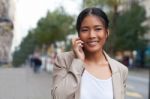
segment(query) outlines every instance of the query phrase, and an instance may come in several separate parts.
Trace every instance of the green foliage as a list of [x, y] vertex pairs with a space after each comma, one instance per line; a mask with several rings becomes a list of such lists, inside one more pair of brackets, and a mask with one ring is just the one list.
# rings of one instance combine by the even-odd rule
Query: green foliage
[[111, 46], [113, 47], [113, 49], [117, 51], [118, 50], [132, 50], [130, 51], [137, 49], [144, 49], [146, 45], [146, 42], [143, 37], [144, 33], [147, 33], [145, 32], [149, 29], [145, 26], [142, 26], [142, 24], [146, 19], [145, 14], [146, 16], [145, 11], [145, 9], [137, 4], [135, 4], [135, 5], [131, 7], [132, 8], [124, 12], [119, 14], [116, 21], [115, 26], [112, 26], [116, 28], [112, 28], [112, 32], [110, 37], [110, 41], [113, 42]]
[[31, 32], [31, 30], [28, 35], [27, 34], [27, 38], [26, 36], [23, 41], [21, 43], [19, 48], [15, 50], [15, 52], [13, 54], [13, 62], [12, 63], [14, 67], [18, 67], [19, 66], [23, 63], [25, 62], [25, 61], [28, 57], [28, 55], [32, 53], [35, 48], [36, 42], [34, 36]]
[[123, 0], [83, 0], [83, 8], [88, 7], [94, 7], [92, 6], [102, 7], [106, 6], [111, 8], [115, 8], [114, 7], [119, 5], [122, 1], [125, 1]]
[[52, 13], [48, 12], [46, 18], [41, 18], [43, 19], [39, 20], [37, 27], [35, 31], [36, 31], [36, 35], [35, 35], [37, 40], [39, 44], [46, 44], [44, 43], [48, 44], [53, 43], [57, 41], [65, 40], [66, 35], [72, 31], [73, 25], [72, 27], [73, 17], [70, 16], [62, 12], [65, 12], [63, 11], [58, 10]]
[[65, 40], [65, 39], [68, 34], [69, 33], [73, 33], [75, 29], [72, 27], [74, 27], [73, 24], [74, 18], [66, 13], [65, 13], [63, 9], [60, 9], [53, 12], [48, 12], [46, 16], [47, 17], [42, 18], [38, 21], [37, 26], [35, 29], [29, 31], [28, 35], [24, 38], [20, 45], [19, 49], [14, 52], [13, 59], [13, 65], [15, 66], [19, 66], [23, 63], [25, 62], [25, 61], [32, 52], [33, 54], [34, 49], [38, 46], [38, 47], [42, 47], [43, 43], [45, 45], [49, 45], [56, 42], [57, 41]]

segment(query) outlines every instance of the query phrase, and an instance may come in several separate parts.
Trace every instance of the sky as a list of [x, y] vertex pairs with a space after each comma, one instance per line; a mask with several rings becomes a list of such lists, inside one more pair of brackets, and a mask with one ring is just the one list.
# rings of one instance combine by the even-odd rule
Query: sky
[[19, 45], [22, 39], [27, 35], [28, 31], [29, 30], [36, 27], [36, 24], [41, 17], [45, 17], [47, 13], [48, 9], [49, 11], [53, 11], [57, 8], [61, 6], [63, 6], [67, 13], [68, 12], [70, 14], [77, 15], [79, 13], [82, 0], [16, 0], [15, 11], [15, 19], [14, 24], [15, 22], [14, 36], [12, 48], [12, 51], [14, 51], [14, 48]]

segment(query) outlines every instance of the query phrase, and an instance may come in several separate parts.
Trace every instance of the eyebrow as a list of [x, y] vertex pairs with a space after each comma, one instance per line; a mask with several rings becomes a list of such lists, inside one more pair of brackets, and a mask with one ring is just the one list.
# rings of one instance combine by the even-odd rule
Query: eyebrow
[[102, 25], [96, 25], [93, 27], [105, 27]]

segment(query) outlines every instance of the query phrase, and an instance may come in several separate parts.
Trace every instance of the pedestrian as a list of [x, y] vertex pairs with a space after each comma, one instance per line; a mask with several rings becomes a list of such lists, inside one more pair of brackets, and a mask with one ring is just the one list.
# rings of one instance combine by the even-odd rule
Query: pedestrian
[[42, 64], [42, 62], [40, 58], [34, 57], [36, 58], [33, 58], [34, 65], [33, 69], [34, 73], [38, 73]]
[[53, 84], [52, 93], [53, 99], [124, 99], [125, 95], [126, 83], [128, 72], [128, 68], [119, 62], [109, 57], [105, 51], [103, 49], [104, 45], [108, 38], [109, 34], [109, 21], [105, 13], [99, 8], [91, 7], [93, 8], [87, 8], [82, 11], [77, 18], [76, 27], [78, 34], [78, 38], [73, 39], [72, 42], [72, 47], [73, 51], [67, 52], [62, 53], [58, 55], [55, 61], [53, 72]]

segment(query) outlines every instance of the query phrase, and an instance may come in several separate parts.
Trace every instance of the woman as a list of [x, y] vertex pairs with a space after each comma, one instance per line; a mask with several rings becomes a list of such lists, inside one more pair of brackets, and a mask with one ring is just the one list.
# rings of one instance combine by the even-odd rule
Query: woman
[[73, 51], [62, 53], [61, 54], [57, 56], [54, 67], [53, 76], [53, 86], [52, 93], [53, 99], [124, 99], [126, 86], [126, 82], [128, 71], [128, 70], [125, 66], [111, 58], [103, 51], [103, 47], [109, 35], [109, 28], [108, 30], [109, 23], [108, 19], [106, 15], [101, 9], [97, 8], [87, 8], [82, 11], [79, 15], [77, 19], [76, 28], [78, 32], [78, 38], [73, 39], [72, 41], [72, 45]]

